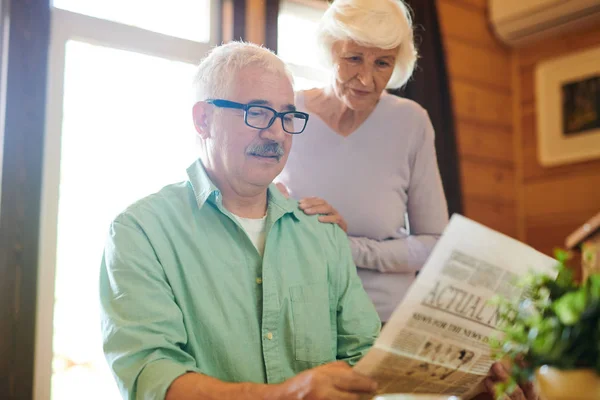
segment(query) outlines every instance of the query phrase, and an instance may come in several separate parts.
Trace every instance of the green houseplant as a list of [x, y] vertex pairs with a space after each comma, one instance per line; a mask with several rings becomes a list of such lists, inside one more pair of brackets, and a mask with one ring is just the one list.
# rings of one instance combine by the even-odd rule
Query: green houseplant
[[[493, 341], [492, 348], [495, 358], [510, 362], [511, 381], [497, 385], [497, 396], [513, 390], [518, 383], [537, 380], [538, 387], [546, 399], [579, 398], [573, 390], [580, 389], [572, 385], [590, 385], [590, 378], [593, 387], [586, 388], [586, 392], [594, 399], [600, 398], [600, 274], [592, 274], [584, 282], [578, 283], [574, 281], [572, 272], [564, 265], [570, 254], [563, 251], [556, 252], [558, 274], [556, 278], [545, 274], [529, 273], [519, 284], [523, 290], [523, 295], [516, 300], [496, 298], [503, 324], [504, 338]], [[567, 381], [571, 387], [563, 388], [569, 393], [566, 397], [548, 392], [564, 390], [559, 388], [542, 387], [550, 385], [560, 385], [560, 376], [568, 371], [584, 372], [587, 382], [577, 384], [579, 378], [571, 374]], [[552, 378], [548, 383], [543, 379], [552, 371]]]

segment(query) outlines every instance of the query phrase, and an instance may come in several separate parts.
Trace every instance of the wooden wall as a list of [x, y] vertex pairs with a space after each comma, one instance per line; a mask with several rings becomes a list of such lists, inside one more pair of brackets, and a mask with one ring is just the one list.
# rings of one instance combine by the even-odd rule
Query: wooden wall
[[437, 0], [445, 45], [455, 111], [465, 206], [465, 215], [519, 239], [550, 255], [555, 247], [563, 246], [565, 237], [600, 210], [600, 160], [547, 168], [541, 166], [537, 160], [534, 76], [535, 67], [540, 61], [600, 45], [600, 28], [577, 32], [539, 42], [523, 48], [506, 48], [495, 38], [487, 21], [486, 0]]
[[600, 210], [600, 159], [588, 162], [583, 162], [553, 167], [542, 167], [537, 160], [537, 153], [534, 75], [536, 65], [541, 61], [590, 48], [600, 46], [600, 27], [590, 29], [565, 35], [513, 51], [516, 66], [515, 79], [517, 85], [516, 96], [518, 125], [515, 130], [520, 150], [519, 161], [522, 171], [519, 181], [519, 196], [522, 202], [521, 217], [518, 221], [523, 225], [524, 241], [547, 253], [551, 253], [553, 247], [563, 245], [565, 237], [585, 222]]
[[442, 34], [444, 38], [451, 89], [453, 100], [461, 171], [464, 211], [464, 215], [511, 236], [517, 237], [516, 173], [514, 150], [513, 87], [511, 69], [511, 52], [494, 37], [488, 25], [486, 0], [437, 0]]

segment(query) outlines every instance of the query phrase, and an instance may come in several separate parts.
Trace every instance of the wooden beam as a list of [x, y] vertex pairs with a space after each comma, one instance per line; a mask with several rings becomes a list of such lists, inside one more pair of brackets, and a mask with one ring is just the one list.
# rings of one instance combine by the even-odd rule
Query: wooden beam
[[516, 223], [517, 233], [516, 238], [524, 242], [527, 240], [526, 234], [524, 197], [523, 178], [524, 174], [523, 157], [523, 149], [521, 143], [523, 132], [521, 121], [522, 111], [520, 98], [522, 94], [521, 89], [521, 77], [519, 73], [519, 57], [514, 51], [511, 57], [511, 68], [513, 95], [512, 101], [513, 117], [513, 136], [512, 140], [515, 174], [515, 191], [516, 213]]
[[278, 26], [279, 4], [279, 0], [265, 0], [266, 4], [265, 27], [265, 46], [270, 49], [276, 53], [278, 52]]
[[42, 176], [42, 164], [44, 141], [48, 54], [50, 30], [50, 5], [48, 0], [4, 0], [8, 5], [9, 31], [7, 55], [7, 76], [1, 204], [0, 213], [0, 355], [0, 399], [32, 399], [33, 386], [39, 226]]
[[245, 33], [245, 40], [256, 44], [263, 45], [265, 44], [266, 18], [266, 4], [264, 0], [246, 0], [246, 8], [245, 12], [246, 16]]
[[246, 40], [246, 0], [223, 0], [219, 3], [221, 8], [220, 12], [222, 20], [221, 23], [222, 28], [221, 31], [222, 42], [225, 43], [234, 40]]

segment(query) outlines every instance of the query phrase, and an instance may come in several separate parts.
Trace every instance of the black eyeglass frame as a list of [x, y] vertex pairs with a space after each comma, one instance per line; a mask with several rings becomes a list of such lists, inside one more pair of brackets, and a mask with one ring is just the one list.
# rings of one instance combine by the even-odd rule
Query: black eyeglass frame
[[[267, 129], [272, 126], [276, 119], [280, 117], [283, 130], [290, 134], [301, 134], [305, 129], [309, 118], [309, 114], [301, 111], [291, 111], [278, 112], [274, 109], [270, 107], [262, 105], [249, 103], [250, 104], [245, 104], [222, 99], [207, 99], [205, 103], [211, 104], [217, 107], [222, 108], [240, 109], [244, 111], [244, 121], [246, 125], [253, 128], [262, 130]], [[255, 107], [272, 111], [274, 115], [269, 122], [266, 127], [259, 127], [251, 125], [248, 121], [248, 108]], [[291, 132], [286, 129], [284, 123], [284, 117], [289, 114], [294, 114], [296, 117], [299, 113], [304, 119], [304, 125], [299, 132]]]

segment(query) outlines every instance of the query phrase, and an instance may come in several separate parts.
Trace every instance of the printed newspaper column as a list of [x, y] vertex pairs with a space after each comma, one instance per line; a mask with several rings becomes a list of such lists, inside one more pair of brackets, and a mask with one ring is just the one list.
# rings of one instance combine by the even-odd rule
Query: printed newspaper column
[[515, 284], [516, 280], [530, 270], [555, 274], [555, 260], [518, 241], [455, 213], [431, 254], [403, 301], [396, 309], [371, 350], [355, 367], [357, 371], [376, 379], [379, 384], [378, 393], [424, 393], [460, 396], [464, 399], [469, 399], [483, 390], [482, 382], [493, 362], [490, 352], [489, 339], [500, 334], [498, 309], [488, 301], [496, 294], [517, 299], [523, 293]]

